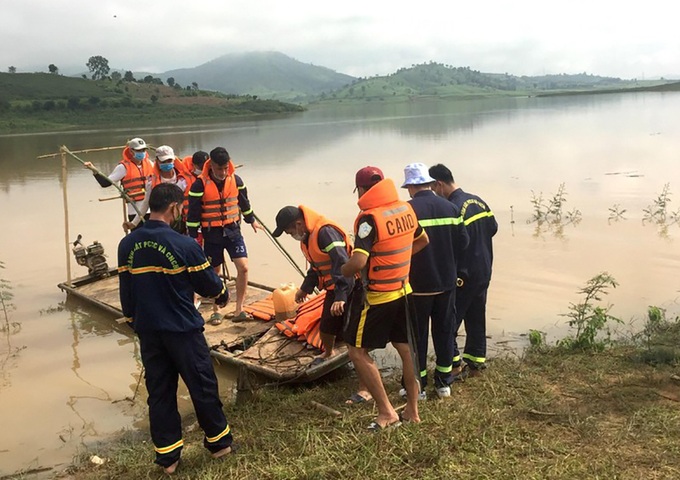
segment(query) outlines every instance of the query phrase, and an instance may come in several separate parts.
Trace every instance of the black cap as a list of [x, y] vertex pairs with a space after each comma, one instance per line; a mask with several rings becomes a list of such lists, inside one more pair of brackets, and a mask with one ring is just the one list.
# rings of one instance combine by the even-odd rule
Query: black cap
[[272, 234], [273, 237], [279, 237], [284, 231], [288, 227], [297, 220], [300, 215], [300, 211], [298, 207], [290, 206], [286, 206], [281, 209], [277, 214], [275, 219], [276, 223], [276, 228]]

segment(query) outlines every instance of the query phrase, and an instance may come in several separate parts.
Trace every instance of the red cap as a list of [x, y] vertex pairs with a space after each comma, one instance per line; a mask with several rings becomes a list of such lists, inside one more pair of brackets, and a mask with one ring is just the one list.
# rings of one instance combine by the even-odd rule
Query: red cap
[[383, 172], [379, 168], [371, 166], [367, 166], [357, 171], [355, 178], [355, 191], [357, 187], [370, 188], [384, 178]]

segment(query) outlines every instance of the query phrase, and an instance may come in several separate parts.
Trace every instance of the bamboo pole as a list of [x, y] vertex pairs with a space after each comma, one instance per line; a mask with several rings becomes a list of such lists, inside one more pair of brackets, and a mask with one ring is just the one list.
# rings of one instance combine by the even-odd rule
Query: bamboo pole
[[64, 210], [64, 222], [65, 244], [66, 262], [67, 284], [71, 286], [72, 277], [71, 272], [71, 262], [70, 241], [69, 218], [68, 206], [67, 183], [67, 173], [66, 154], [62, 150], [61, 154], [62, 174], [63, 202]]
[[[86, 153], [103, 151], [114, 150], [120, 150], [125, 148], [125, 146], [114, 146], [112, 147], [105, 147], [90, 149], [71, 151], [71, 153]], [[62, 152], [57, 153], [48, 154], [35, 157], [38, 159], [53, 158], [59, 156]]]
[[[139, 210], [136, 204], [128, 195], [123, 189], [114, 183], [112, 184], [120, 193], [124, 200], [128, 203], [130, 203], [141, 218], [141, 221], [144, 222], [144, 216]], [[68, 149], [64, 144], [60, 148], [62, 152], [65, 152], [78, 161], [85, 166], [85, 162]], [[103, 175], [96, 167], [92, 166], [87, 166], [93, 173]]]

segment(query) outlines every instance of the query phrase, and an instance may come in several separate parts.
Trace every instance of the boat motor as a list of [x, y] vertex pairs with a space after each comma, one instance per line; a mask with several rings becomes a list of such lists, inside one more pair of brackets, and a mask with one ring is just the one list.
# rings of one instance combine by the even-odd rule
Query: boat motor
[[81, 241], [83, 236], [79, 234], [77, 238], [73, 243], [72, 251], [78, 264], [88, 268], [88, 274], [91, 276], [96, 276], [101, 278], [109, 276], [109, 268], [106, 261], [106, 257], [104, 253], [104, 246], [95, 240], [91, 245], [86, 246], [85, 247]]

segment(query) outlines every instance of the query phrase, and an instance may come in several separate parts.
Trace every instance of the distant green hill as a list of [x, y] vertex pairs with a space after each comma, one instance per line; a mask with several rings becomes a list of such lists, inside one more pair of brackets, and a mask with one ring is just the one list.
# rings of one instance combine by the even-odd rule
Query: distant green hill
[[[622, 80], [618, 78], [597, 76], [584, 73], [572, 75], [563, 74], [536, 76], [516, 76], [508, 74], [483, 73], [467, 67], [456, 67], [434, 62], [398, 69], [394, 74], [355, 80], [349, 85], [319, 95], [318, 100], [324, 101], [341, 100], [385, 100], [396, 98], [420, 96], [457, 97], [462, 98], [495, 95], [526, 95], [552, 91], [592, 91], [602, 89], [615, 89], [640, 87], [639, 82]], [[653, 84], [647, 81], [646, 85]]]
[[237, 116], [299, 112], [303, 110], [301, 106], [274, 100], [262, 100], [250, 95], [229, 95], [218, 92], [200, 90], [195, 87], [172, 87], [150, 82], [129, 82], [106, 79], [97, 81], [43, 73], [0, 73], [0, 132], [15, 131], [46, 130], [87, 126], [115, 125], [121, 122], [138, 125], [162, 125], [177, 121], [215, 119], [224, 119]]
[[302, 100], [311, 95], [317, 95], [323, 92], [339, 88], [353, 81], [354, 77], [336, 72], [330, 69], [300, 62], [279, 52], [251, 52], [239, 54], [228, 54], [193, 68], [173, 70], [158, 75], [165, 81], [171, 76], [182, 85], [189, 85], [194, 81], [203, 89], [214, 90], [226, 93], [256, 95], [260, 97], [291, 101]]

